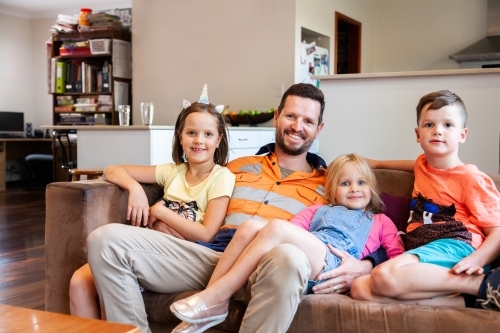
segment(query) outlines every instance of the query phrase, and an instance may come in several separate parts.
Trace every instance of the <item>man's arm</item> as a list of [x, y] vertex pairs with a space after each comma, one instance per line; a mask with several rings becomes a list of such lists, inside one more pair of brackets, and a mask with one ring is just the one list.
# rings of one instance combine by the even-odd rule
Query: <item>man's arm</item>
[[313, 287], [314, 294], [343, 293], [349, 291], [354, 280], [358, 277], [370, 274], [374, 266], [378, 265], [387, 259], [387, 255], [384, 248], [380, 248], [376, 251], [363, 258], [367, 260], [358, 260], [345, 252], [334, 248], [328, 243], [328, 247], [332, 253], [341, 259], [341, 265], [334, 269], [319, 275], [317, 280], [327, 280]]
[[414, 167], [415, 161], [413, 160], [376, 160], [365, 158], [365, 159], [368, 163], [372, 169], [390, 169], [410, 172], [414, 173]]

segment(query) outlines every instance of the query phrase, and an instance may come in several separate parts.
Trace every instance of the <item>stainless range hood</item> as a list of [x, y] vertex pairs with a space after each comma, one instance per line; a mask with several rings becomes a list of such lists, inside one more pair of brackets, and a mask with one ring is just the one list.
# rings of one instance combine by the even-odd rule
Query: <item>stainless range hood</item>
[[487, 19], [487, 30], [486, 37], [455, 54], [449, 56], [449, 59], [454, 60], [460, 63], [462, 68], [500, 67], [500, 0], [488, 0]]

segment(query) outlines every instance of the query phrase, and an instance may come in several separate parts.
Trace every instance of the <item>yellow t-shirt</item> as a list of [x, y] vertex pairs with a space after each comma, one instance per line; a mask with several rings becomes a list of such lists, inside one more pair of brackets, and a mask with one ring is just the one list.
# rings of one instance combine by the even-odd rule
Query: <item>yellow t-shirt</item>
[[[167, 201], [173, 202], [173, 205], [177, 205], [182, 206], [186, 204], [191, 204], [192, 209], [187, 209], [187, 214], [195, 214], [195, 216], [183, 216], [189, 219], [201, 223], [204, 217], [208, 203], [212, 199], [224, 196], [231, 197], [235, 182], [235, 175], [225, 167], [219, 165], [215, 165], [210, 174], [204, 181], [194, 186], [189, 186], [185, 177], [188, 168], [188, 164], [184, 163], [177, 165], [173, 163], [156, 165], [156, 180], [158, 184], [164, 187], [164, 194], [163, 198]], [[195, 202], [195, 205], [190, 203]]]

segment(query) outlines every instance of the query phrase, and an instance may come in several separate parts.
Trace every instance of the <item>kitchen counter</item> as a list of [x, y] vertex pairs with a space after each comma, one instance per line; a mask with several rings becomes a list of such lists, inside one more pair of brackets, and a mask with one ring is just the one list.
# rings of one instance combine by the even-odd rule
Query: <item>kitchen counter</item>
[[[66, 126], [44, 125], [41, 129], [62, 130], [77, 130], [77, 162], [79, 168], [104, 168], [109, 165], [118, 164], [153, 165], [172, 162], [172, 147], [174, 132], [174, 126], [161, 126], [157, 125], [145, 126], [141, 125], [121, 126]], [[275, 140], [275, 127], [229, 127], [229, 136], [230, 160], [242, 156], [255, 154], [260, 147]], [[313, 151], [319, 151], [317, 141]]]
[[40, 129], [63, 130], [89, 130], [93, 131], [94, 130], [99, 131], [106, 130], [104, 131], [123, 130], [128, 130], [126, 131], [135, 130], [150, 130], [148, 129], [155, 130], [169, 130], [174, 129], [174, 126], [168, 126], [148, 125], [150, 126], [140, 125], [123, 126], [113, 125], [93, 125], [95, 126], [84, 125], [80, 126], [76, 125], [43, 125]]
[[[76, 126], [64, 125], [43, 125], [40, 129], [59, 130], [79, 130], [102, 131], [114, 131], [118, 130], [122, 131], [145, 130], [173, 130], [175, 126], [167, 125], [132, 125], [128, 126], [108, 125], [81, 126], [75, 125]], [[243, 126], [233, 126], [227, 125], [228, 129], [232, 131], [234, 130], [239, 131], [248, 130], [252, 131], [267, 130], [275, 129], [273, 126], [261, 126], [257, 127]]]
[[392, 72], [358, 73], [360, 74], [342, 74], [318, 76], [312, 76], [313, 79], [328, 80], [362, 79], [365, 78], [384, 78], [407, 77], [441, 76], [464, 75], [491, 74], [500, 74], [500, 68], [490, 68], [486, 69], [480, 68], [475, 68], [473, 69], [465, 69], [443, 70], [412, 71]]

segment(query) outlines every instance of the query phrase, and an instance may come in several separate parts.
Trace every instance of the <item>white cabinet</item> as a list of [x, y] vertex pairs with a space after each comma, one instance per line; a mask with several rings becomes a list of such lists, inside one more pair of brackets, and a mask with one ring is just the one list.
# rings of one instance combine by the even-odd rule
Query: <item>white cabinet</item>
[[104, 168], [109, 165], [116, 164], [149, 165], [153, 165], [171, 162], [172, 148], [172, 140], [174, 133], [173, 126], [102, 126], [88, 126], [88, 129], [77, 128], [77, 162], [79, 168]]
[[229, 134], [230, 160], [244, 156], [255, 155], [257, 152], [263, 145], [274, 142], [275, 134], [274, 128], [229, 128]]
[[[230, 160], [243, 156], [255, 155], [261, 147], [267, 144], [275, 142], [275, 127], [259, 128], [236, 128], [229, 128], [229, 134]], [[319, 141], [317, 138], [314, 142], [309, 151], [312, 153], [318, 154], [319, 150]]]

